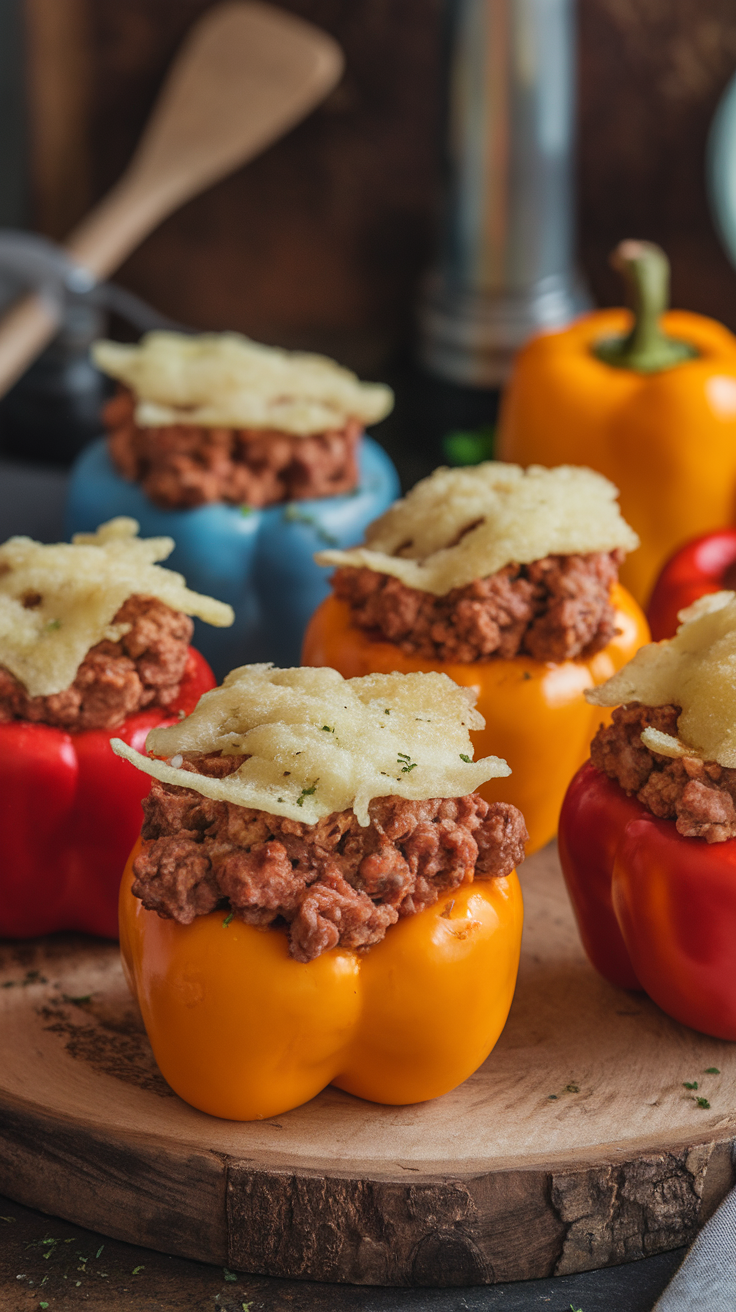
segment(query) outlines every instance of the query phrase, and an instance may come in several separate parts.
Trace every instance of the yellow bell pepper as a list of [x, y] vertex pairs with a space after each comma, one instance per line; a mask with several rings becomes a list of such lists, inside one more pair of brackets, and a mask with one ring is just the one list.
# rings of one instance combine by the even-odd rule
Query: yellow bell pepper
[[624, 562], [620, 577], [642, 606], [646, 604], [659, 572], [674, 550], [690, 539], [733, 522], [736, 499], [736, 339], [723, 325], [699, 315], [680, 311], [667, 314], [669, 266], [663, 251], [647, 242], [624, 242], [613, 255], [614, 264], [628, 277], [635, 310], [612, 309], [585, 315], [566, 329], [537, 336], [518, 354], [502, 405], [498, 437], [498, 459], [529, 465], [584, 464], [604, 474], [620, 489], [621, 512], [641, 538], [641, 547]]
[[618, 633], [604, 649], [588, 660], [569, 660], [561, 663], [541, 662], [524, 655], [469, 663], [432, 661], [404, 653], [397, 644], [374, 640], [352, 623], [349, 605], [331, 596], [320, 605], [309, 624], [303, 646], [302, 665], [334, 667], [346, 678], [376, 673], [440, 670], [459, 684], [477, 691], [477, 709], [486, 721], [486, 729], [471, 733], [476, 757], [495, 753], [507, 761], [512, 771], [511, 777], [491, 780], [477, 790], [488, 801], [511, 802], [523, 812], [529, 835], [527, 856], [548, 842], [556, 832], [560, 810], [567, 785], [589, 754], [590, 743], [600, 723], [611, 715], [587, 704], [582, 692], [603, 682], [628, 661], [649, 638], [649, 629], [641, 610], [624, 588], [616, 584], [612, 594]]
[[201, 1110], [226, 1119], [249, 1120], [271, 1117], [308, 1101], [329, 1084], [379, 1103], [404, 1104], [432, 1099], [456, 1087], [481, 1065], [500, 1036], [510, 1007], [518, 968], [523, 914], [520, 886], [515, 871], [507, 877], [465, 882], [427, 909], [398, 921], [378, 944], [361, 952], [336, 948], [305, 964], [289, 956], [287, 933], [277, 928], [259, 929], [215, 911], [186, 926], [160, 918], [131, 894], [132, 864], [141, 847], [140, 841], [131, 854], [119, 894], [121, 956], [131, 990], [138, 1001], [156, 1060], [165, 1079], [180, 1097]]

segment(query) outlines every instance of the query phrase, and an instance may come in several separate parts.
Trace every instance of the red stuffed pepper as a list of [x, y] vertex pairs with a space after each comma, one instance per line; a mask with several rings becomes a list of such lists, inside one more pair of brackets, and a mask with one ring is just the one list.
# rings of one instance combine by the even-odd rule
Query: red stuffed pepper
[[684, 612], [676, 638], [646, 647], [607, 683], [585, 695], [600, 706], [616, 706], [611, 725], [601, 727], [591, 747], [591, 758], [571, 781], [562, 809], [559, 834], [561, 862], [586, 951], [595, 968], [616, 986], [644, 989], [661, 1008], [680, 1022], [719, 1038], [736, 1040], [736, 975], [733, 945], [736, 940], [736, 686], [736, 594], [725, 592], [703, 599]]
[[723, 528], [693, 539], [678, 550], [667, 563], [658, 578], [648, 608], [648, 617], [654, 642], [671, 637], [677, 630], [679, 612], [688, 607], [701, 596], [733, 588], [736, 583], [736, 528]]
[[149, 790], [143, 776], [113, 754], [109, 744], [111, 731], [140, 750], [151, 727], [173, 723], [190, 712], [215, 681], [206, 660], [188, 644], [193, 628], [189, 613], [223, 625], [232, 621], [230, 608], [189, 591], [180, 576], [155, 564], [173, 549], [171, 539], [138, 540], [135, 520], [117, 520], [68, 544], [46, 546], [18, 537], [0, 546], [0, 820], [3, 830], [3, 861], [0, 867], [0, 935], [21, 938], [69, 928], [116, 938], [118, 889], [128, 852], [140, 829], [142, 799]]

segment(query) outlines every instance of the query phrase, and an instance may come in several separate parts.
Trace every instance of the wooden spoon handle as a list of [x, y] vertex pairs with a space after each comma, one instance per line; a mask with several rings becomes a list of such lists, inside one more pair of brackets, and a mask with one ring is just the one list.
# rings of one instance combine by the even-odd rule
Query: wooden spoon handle
[[[328, 94], [341, 75], [344, 60], [337, 42], [313, 25], [258, 0], [223, 3], [207, 12], [191, 30], [170, 71], [131, 163], [119, 181], [68, 236], [65, 249], [100, 279], [109, 275], [159, 222], [179, 206], [265, 149], [304, 117]], [[60, 313], [37, 294], [20, 300], [0, 322], [0, 398], [59, 329]]]

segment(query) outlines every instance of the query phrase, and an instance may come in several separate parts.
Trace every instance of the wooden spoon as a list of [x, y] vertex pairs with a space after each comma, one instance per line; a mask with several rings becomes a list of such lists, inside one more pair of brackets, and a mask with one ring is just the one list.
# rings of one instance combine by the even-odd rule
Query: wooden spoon
[[[343, 55], [335, 40], [311, 24], [269, 5], [250, 0], [246, 3], [224, 3], [210, 10], [191, 29], [173, 64], [133, 158], [119, 181], [68, 236], [64, 247], [98, 279], [108, 276], [164, 218], [185, 202], [265, 149], [305, 116], [330, 92], [343, 71]], [[55, 334], [60, 322], [60, 310], [38, 295], [28, 295], [0, 321], [0, 392], [2, 396]]]

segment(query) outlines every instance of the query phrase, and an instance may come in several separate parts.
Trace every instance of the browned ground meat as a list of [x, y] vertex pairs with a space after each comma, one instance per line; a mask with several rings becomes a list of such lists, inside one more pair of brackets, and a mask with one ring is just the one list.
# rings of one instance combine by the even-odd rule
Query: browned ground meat
[[[506, 803], [489, 804], [477, 795], [415, 802], [396, 797], [375, 798], [369, 806], [370, 826], [361, 828], [352, 810], [332, 814], [313, 825], [207, 798], [195, 791], [154, 781], [144, 807], [143, 837], [150, 842], [135, 861], [133, 892], [147, 908], [185, 925], [221, 905], [247, 923], [261, 927], [284, 922], [289, 926], [290, 953], [299, 961], [308, 961], [338, 945], [348, 948], [367, 947], [381, 940], [391, 924], [434, 903], [442, 892], [459, 886], [471, 869], [478, 878], [506, 876], [523, 858], [527, 833], [520, 811]], [[244, 758], [213, 755], [185, 759], [185, 768], [220, 776], [237, 768]]]
[[624, 553], [618, 552], [548, 557], [526, 565], [511, 564], [494, 574], [440, 596], [409, 587], [397, 578], [365, 568], [344, 567], [336, 571], [332, 583], [336, 596], [350, 605], [354, 623], [377, 637], [396, 643], [403, 651], [437, 660], [471, 662], [498, 656], [506, 659], [523, 652], [539, 660], [556, 662], [591, 655], [605, 647], [615, 633], [614, 610], [609, 597]]
[[0, 666], [0, 722], [18, 719], [48, 724], [69, 731], [113, 728], [129, 715], [146, 707], [156, 706], [167, 707], [176, 699], [187, 662], [188, 646], [193, 630], [193, 623], [186, 615], [174, 611], [156, 598], [134, 595], [129, 598], [115, 615], [113, 623], [130, 623], [132, 627], [118, 642], [102, 641], [89, 651], [70, 687], [54, 695], [30, 697], [22, 684], [4, 667]]
[[134, 420], [135, 401], [130, 391], [122, 390], [105, 406], [104, 419], [109, 432], [109, 449], [113, 462], [124, 477], [139, 483], [154, 503], [165, 508], [191, 507], [217, 500], [258, 507], [289, 500], [332, 496], [352, 490], [358, 483], [357, 449], [363, 426], [356, 420], [349, 420], [343, 428], [305, 437], [273, 431], [180, 425], [140, 428]]
[[671, 704], [651, 709], [636, 702], [614, 709], [612, 725], [600, 727], [591, 745], [591, 761], [596, 768], [618, 783], [629, 794], [633, 794], [656, 817], [676, 820], [677, 831], [685, 836], [704, 838], [709, 843], [726, 841], [736, 835], [736, 771], [695, 757], [669, 758], [650, 751], [641, 743], [640, 734], [648, 725], [675, 737], [680, 708]]

